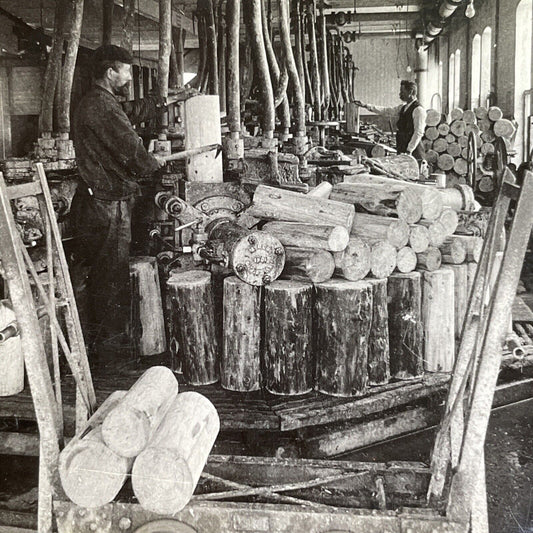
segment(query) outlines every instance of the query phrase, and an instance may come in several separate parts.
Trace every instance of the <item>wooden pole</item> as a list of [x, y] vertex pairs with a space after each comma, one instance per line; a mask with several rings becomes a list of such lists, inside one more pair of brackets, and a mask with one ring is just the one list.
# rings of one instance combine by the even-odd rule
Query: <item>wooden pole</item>
[[368, 353], [368, 381], [369, 385], [379, 385], [387, 383], [390, 378], [389, 355], [388, 305], [387, 298], [387, 279], [379, 280], [368, 280], [372, 287], [372, 322], [370, 331]]
[[312, 323], [313, 318], [312, 305], [313, 284], [297, 281], [283, 281], [279, 280], [265, 287], [264, 348], [264, 385], [267, 391], [273, 394], [288, 395], [305, 394], [313, 389]]
[[[170, 60], [172, 41], [172, 0], [159, 0], [159, 44], [158, 67], [158, 93], [161, 99], [166, 99], [168, 95], [170, 64]], [[166, 140], [166, 135], [168, 132], [168, 115], [164, 109], [160, 115], [160, 140]]]
[[178, 393], [178, 383], [172, 371], [166, 367], [160, 366], [153, 366], [144, 372], [127, 393], [114, 407], [110, 409], [103, 420], [101, 434], [105, 443], [112, 451], [121, 456], [132, 458], [136, 456], [145, 448], [161, 420]]
[[363, 395], [367, 390], [368, 376], [367, 363], [373, 310], [372, 305], [372, 284], [367, 281], [353, 282], [335, 279], [315, 285], [316, 295], [315, 309], [316, 317], [317, 385], [320, 392], [328, 395], [348, 397]]
[[388, 306], [389, 328], [390, 362], [390, 370], [393, 377], [401, 379], [408, 379], [421, 375], [424, 369], [423, 364], [423, 331], [421, 311], [422, 301], [422, 276], [418, 271], [404, 274], [393, 274], [388, 279]]
[[227, 0], [226, 9], [227, 35], [227, 117], [230, 134], [236, 134], [240, 133], [241, 126], [240, 113], [239, 50], [240, 3], [240, 0]]
[[216, 409], [207, 398], [196, 392], [185, 392], [177, 395], [148, 447], [136, 458], [132, 471], [132, 484], [135, 495], [144, 509], [160, 514], [173, 514], [179, 512], [190, 501], [220, 428], [220, 421]]
[[266, 231], [274, 236], [285, 246], [326, 250], [332, 252], [336, 252], [343, 251], [348, 244], [350, 237], [348, 232], [344, 226], [323, 226], [306, 223], [280, 222], [271, 222], [264, 224], [262, 230]]
[[[371, 255], [370, 246], [365, 242], [359, 238], [352, 235], [345, 250], [341, 252], [334, 253], [335, 269], [335, 275], [350, 281], [358, 281], [364, 278], [370, 270], [371, 265], [370, 260]], [[416, 256], [415, 261], [416, 264]]]
[[331, 253], [324, 250], [309, 249], [290, 247], [285, 247], [286, 256], [285, 263], [285, 267], [283, 271], [283, 277], [303, 281], [310, 281], [314, 283], [318, 283], [326, 281], [332, 277], [335, 269], [335, 262]]
[[260, 369], [260, 351], [261, 333], [260, 329], [261, 317], [261, 289], [246, 283], [236, 277], [232, 276], [224, 279], [223, 314], [223, 348], [220, 365], [221, 385], [225, 389], [242, 392], [259, 390], [261, 378]]

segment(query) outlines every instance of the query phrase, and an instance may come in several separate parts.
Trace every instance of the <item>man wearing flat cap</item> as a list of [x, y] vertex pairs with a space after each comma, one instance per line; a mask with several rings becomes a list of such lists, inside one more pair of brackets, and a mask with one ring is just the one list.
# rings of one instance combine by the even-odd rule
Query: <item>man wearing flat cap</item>
[[124, 339], [129, 310], [129, 274], [128, 267], [131, 238], [131, 215], [134, 202], [140, 191], [138, 179], [153, 174], [165, 161], [156, 155], [148, 153], [116, 97], [129, 95], [128, 85], [132, 79], [131, 73], [132, 55], [125, 49], [111, 44], [95, 49], [93, 60], [94, 85], [82, 99], [76, 110], [73, 123], [73, 135], [80, 181], [72, 206], [72, 218], [78, 240], [75, 259], [87, 267], [88, 321], [92, 328], [85, 328], [85, 334], [96, 347], [113, 339]]

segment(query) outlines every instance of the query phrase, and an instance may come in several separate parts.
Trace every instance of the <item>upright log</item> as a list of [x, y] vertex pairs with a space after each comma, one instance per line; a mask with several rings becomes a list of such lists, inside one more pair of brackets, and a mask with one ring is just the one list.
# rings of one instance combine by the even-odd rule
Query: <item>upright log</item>
[[318, 198], [286, 190], [262, 185], [258, 185], [253, 197], [253, 203], [249, 211], [252, 216], [266, 220], [272, 220], [302, 222], [333, 226], [343, 225], [349, 232], [352, 228], [355, 212], [353, 205], [349, 205], [329, 199]]
[[313, 284], [297, 281], [283, 281], [279, 280], [265, 287], [264, 348], [264, 385], [267, 391], [273, 394], [286, 395], [305, 394], [313, 389], [312, 317], [312, 302]]
[[260, 351], [261, 333], [260, 329], [261, 315], [261, 289], [246, 283], [236, 277], [232, 276], [224, 279], [223, 316], [223, 348], [220, 365], [221, 386], [225, 389], [242, 392], [252, 391], [260, 389], [261, 376], [260, 371]]
[[382, 216], [360, 213], [355, 213], [354, 221], [351, 233], [356, 236], [361, 235], [369, 238], [382, 240], [388, 242], [396, 248], [401, 248], [407, 245], [409, 237], [409, 227], [404, 221]]
[[387, 279], [381, 279], [379, 280], [368, 280], [372, 287], [372, 320], [369, 338], [368, 349], [368, 381], [369, 385], [379, 385], [387, 383], [390, 379], [389, 356], [389, 343], [387, 289]]
[[138, 356], [149, 356], [163, 353], [166, 349], [166, 339], [161, 292], [159, 280], [158, 265], [155, 257], [146, 256], [131, 258], [129, 264], [131, 284], [132, 305], [131, 330], [134, 347], [134, 353]]
[[193, 385], [206, 385], [218, 381], [219, 372], [218, 365], [218, 356], [219, 348], [215, 328], [213, 296], [211, 282], [211, 276], [209, 272], [192, 270], [176, 273], [167, 281], [167, 286], [170, 293], [173, 312], [176, 322], [173, 326], [176, 331], [176, 336], [182, 362], [183, 373], [187, 382]]
[[429, 372], [451, 372], [453, 368], [455, 349], [454, 313], [455, 308], [454, 297], [454, 278], [453, 271], [446, 269], [441, 269], [430, 272], [425, 272], [423, 279], [422, 320], [424, 327], [424, 369]]
[[227, 76], [226, 80], [227, 88], [227, 119], [230, 132], [233, 136], [238, 137], [241, 128], [240, 113], [239, 54], [240, 0], [227, 0], [226, 9], [227, 35]]
[[316, 283], [326, 281], [332, 277], [335, 269], [335, 262], [333, 256], [330, 252], [323, 250], [310, 249], [290, 247], [285, 247], [285, 266], [283, 272], [283, 277], [303, 281], [309, 281]]
[[179, 512], [190, 501], [220, 428], [220, 421], [216, 409], [207, 398], [196, 392], [185, 392], [177, 395], [150, 444], [136, 459], [132, 471], [132, 484], [135, 495], [144, 509], [161, 514], [173, 514]]
[[271, 222], [265, 224], [262, 229], [274, 236], [285, 246], [326, 250], [332, 252], [338, 252], [344, 250], [348, 243], [350, 237], [347, 229], [343, 226], [322, 226], [306, 223], [280, 222]]
[[423, 363], [424, 345], [421, 309], [422, 303], [422, 275], [418, 272], [395, 274], [388, 277], [388, 305], [390, 360], [390, 371], [392, 376], [399, 379], [407, 379], [422, 375], [424, 368]]
[[[358, 237], [351, 236], [348, 245], [344, 251], [340, 252], [334, 253], [335, 271], [336, 275], [350, 281], [358, 281], [364, 278], [369, 273], [371, 264], [370, 259], [371, 253], [370, 246]], [[415, 261], [416, 264], [416, 256]]]
[[335, 396], [349, 397], [362, 395], [367, 391], [368, 377], [367, 365], [368, 361], [369, 339], [372, 321], [372, 284], [367, 281], [352, 282], [341, 280], [331, 280], [315, 286], [316, 292], [315, 310], [316, 314], [317, 384], [319, 392]]
[[468, 289], [468, 267], [466, 263], [463, 264], [447, 265], [442, 268], [444, 268], [452, 270], [454, 274], [454, 326], [456, 341], [460, 338], [467, 309], [469, 292]]
[[142, 375], [114, 407], [109, 410], [102, 423], [102, 437], [106, 445], [114, 452], [123, 457], [133, 458], [139, 454], [146, 446], [151, 437], [178, 393], [178, 383], [172, 371], [166, 367], [160, 366], [154, 366], [145, 371]]
[[59, 455], [59, 474], [63, 489], [70, 500], [82, 507], [92, 508], [104, 505], [113, 500], [123, 486], [132, 464], [133, 460], [119, 455], [112, 451], [103, 441], [101, 424], [106, 416], [120, 401], [125, 396], [126, 392], [117, 390], [110, 395], [88, 421], [85, 426], [67, 445]]

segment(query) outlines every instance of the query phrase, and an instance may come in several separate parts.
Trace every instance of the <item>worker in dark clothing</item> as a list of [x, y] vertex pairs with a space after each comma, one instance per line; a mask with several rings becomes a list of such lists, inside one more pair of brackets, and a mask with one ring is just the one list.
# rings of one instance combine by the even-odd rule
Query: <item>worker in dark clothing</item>
[[90, 344], [97, 349], [105, 342], [124, 340], [128, 318], [130, 293], [128, 265], [131, 239], [131, 215], [133, 204], [140, 190], [137, 180], [154, 173], [165, 161], [161, 158], [147, 152], [116, 97], [128, 95], [128, 85], [132, 78], [131, 73], [132, 56], [128, 51], [117, 46], [109, 45], [98, 48], [94, 53], [94, 86], [82, 99], [77, 107], [73, 123], [73, 135], [79, 174], [81, 179], [71, 209], [73, 222], [78, 241], [75, 253], [77, 260], [87, 267], [88, 320], [91, 328], [84, 328]]
[[426, 122], [426, 111], [417, 99], [417, 85], [414, 81], [401, 80], [399, 97], [405, 103], [398, 106], [390, 108], [366, 104], [360, 101], [355, 101], [356, 104], [380, 115], [388, 117], [397, 120], [396, 148], [398, 153], [407, 153], [414, 156], [420, 163], [425, 157], [425, 152], [421, 141], [424, 134]]

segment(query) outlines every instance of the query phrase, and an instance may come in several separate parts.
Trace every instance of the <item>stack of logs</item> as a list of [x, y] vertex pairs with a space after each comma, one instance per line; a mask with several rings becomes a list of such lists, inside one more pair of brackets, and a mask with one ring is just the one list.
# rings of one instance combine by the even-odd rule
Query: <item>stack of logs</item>
[[60, 454], [59, 465], [59, 474], [65, 494], [78, 506], [92, 508], [102, 506], [112, 501], [121, 489], [126, 479], [130, 475], [135, 496], [146, 510], [162, 514], [172, 514], [181, 510], [190, 500], [219, 431], [220, 423], [216, 409], [207, 398], [196, 392], [178, 393], [178, 383], [172, 371], [166, 367], [156, 366], [147, 370], [128, 391], [116, 391], [111, 394], [89, 420], [85, 426], [68, 444]]
[[472, 282], [482, 246], [482, 238], [455, 234], [458, 222], [457, 211], [465, 209], [465, 193], [461, 187], [448, 189], [376, 176], [355, 174], [332, 187], [325, 183], [306, 194], [260, 185], [256, 189], [248, 215], [256, 218], [261, 230], [277, 237], [285, 247], [286, 261], [281, 278], [264, 287], [251, 286], [234, 276], [224, 279], [222, 341], [217, 338], [216, 318], [221, 314], [213, 298], [213, 283], [211, 273], [203, 271], [172, 272], [167, 284], [171, 307], [171, 346], [177, 346], [185, 379], [194, 386], [213, 383], [220, 379], [223, 388], [244, 392], [264, 388], [270, 393], [287, 395], [302, 394], [315, 390], [335, 396], [359, 396], [368, 393], [368, 386], [386, 383], [390, 378], [407, 379], [421, 375], [425, 371], [452, 371], [456, 338], [460, 333], [467, 302], [468, 287]]
[[426, 129], [423, 142], [426, 150], [426, 159], [434, 168], [444, 171], [448, 174], [449, 180], [454, 183], [465, 183], [465, 177], [468, 171], [467, 160], [471, 156], [468, 152], [468, 137], [472, 132], [476, 137], [478, 153], [474, 156], [481, 172], [476, 188], [483, 192], [490, 192], [493, 188], [493, 181], [490, 171], [491, 167], [490, 160], [495, 151], [494, 143], [498, 137], [504, 140], [507, 147], [511, 148], [511, 139], [515, 132], [515, 128], [510, 120], [504, 119], [502, 110], [498, 107], [494, 106], [489, 108], [479, 107], [473, 111], [457, 108], [452, 110], [449, 116], [443, 115], [434, 109], [427, 110]]

